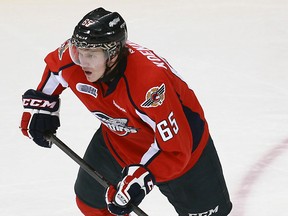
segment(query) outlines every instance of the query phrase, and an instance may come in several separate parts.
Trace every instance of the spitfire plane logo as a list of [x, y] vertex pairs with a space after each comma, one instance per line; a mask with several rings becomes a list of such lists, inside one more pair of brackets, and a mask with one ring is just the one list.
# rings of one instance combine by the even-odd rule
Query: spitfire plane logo
[[137, 133], [137, 129], [128, 125], [128, 120], [124, 118], [113, 118], [103, 113], [99, 112], [93, 112], [94, 115], [106, 126], [112, 131], [118, 135], [120, 136], [124, 136], [130, 133]]
[[154, 87], [150, 89], [149, 90], [146, 94], [146, 99], [141, 105], [141, 107], [147, 108], [150, 107], [156, 107], [162, 105], [163, 102], [165, 98], [165, 85], [164, 83], [159, 87]]

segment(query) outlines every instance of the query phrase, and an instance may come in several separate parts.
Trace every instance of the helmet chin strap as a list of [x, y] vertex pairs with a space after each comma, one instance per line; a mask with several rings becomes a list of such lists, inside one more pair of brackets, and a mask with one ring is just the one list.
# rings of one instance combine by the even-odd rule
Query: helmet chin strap
[[118, 70], [117, 65], [120, 59], [119, 56], [118, 56], [115, 62], [110, 66], [108, 66], [108, 62], [111, 60], [109, 58], [106, 62], [106, 68], [101, 78], [99, 78], [96, 82], [96, 83], [101, 82], [105, 82], [110, 81], [114, 78], [116, 73], [117, 73]]

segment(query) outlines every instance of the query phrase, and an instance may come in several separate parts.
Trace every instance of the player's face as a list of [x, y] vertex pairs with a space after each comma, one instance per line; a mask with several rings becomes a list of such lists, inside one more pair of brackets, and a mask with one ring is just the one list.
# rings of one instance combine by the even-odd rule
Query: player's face
[[85, 74], [88, 81], [91, 82], [95, 82], [100, 78], [102, 77], [104, 73], [106, 68], [107, 56], [103, 50], [104, 49], [99, 48], [91, 49], [83, 49], [79, 48], [78, 50], [79, 54], [79, 60], [80, 64], [79, 64], [82, 68]]
[[106, 51], [99, 47], [97, 48], [79, 48], [71, 44], [70, 44], [69, 48], [70, 56], [74, 63], [82, 67], [86, 77], [89, 82], [95, 82], [104, 75], [104, 73], [106, 69], [106, 67], [108, 56]]

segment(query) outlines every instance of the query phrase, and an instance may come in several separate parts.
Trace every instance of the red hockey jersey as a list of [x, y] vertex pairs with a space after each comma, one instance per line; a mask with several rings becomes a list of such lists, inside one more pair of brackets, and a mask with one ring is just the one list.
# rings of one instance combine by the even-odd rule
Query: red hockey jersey
[[194, 165], [200, 157], [209, 137], [208, 127], [201, 107], [194, 93], [167, 62], [150, 50], [132, 42], [128, 42], [129, 53], [124, 72], [116, 79], [108, 85], [102, 82], [96, 84], [88, 82], [81, 67], [73, 63], [70, 57], [67, 42], [44, 58], [47, 64], [41, 81], [37, 89], [47, 94], [59, 95], [65, 89], [69, 87], [95, 117], [101, 121], [104, 139], [113, 156], [123, 167], [132, 164], [145, 164], [155, 177], [157, 182], [163, 182], [179, 177]]

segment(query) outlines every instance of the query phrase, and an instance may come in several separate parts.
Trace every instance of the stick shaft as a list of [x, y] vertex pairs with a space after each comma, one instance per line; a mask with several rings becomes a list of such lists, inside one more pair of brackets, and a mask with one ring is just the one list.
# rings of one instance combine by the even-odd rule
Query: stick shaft
[[[111, 185], [104, 177], [97, 172], [87, 163], [77, 154], [71, 149], [55, 135], [53, 134], [51, 134], [47, 136], [48, 141], [49, 140], [57, 146], [64, 152], [72, 159], [84, 170], [99, 183], [106, 189], [107, 188]], [[132, 208], [135, 213], [139, 216], [148, 216], [144, 211], [139, 208], [139, 207], [132, 204]]]

